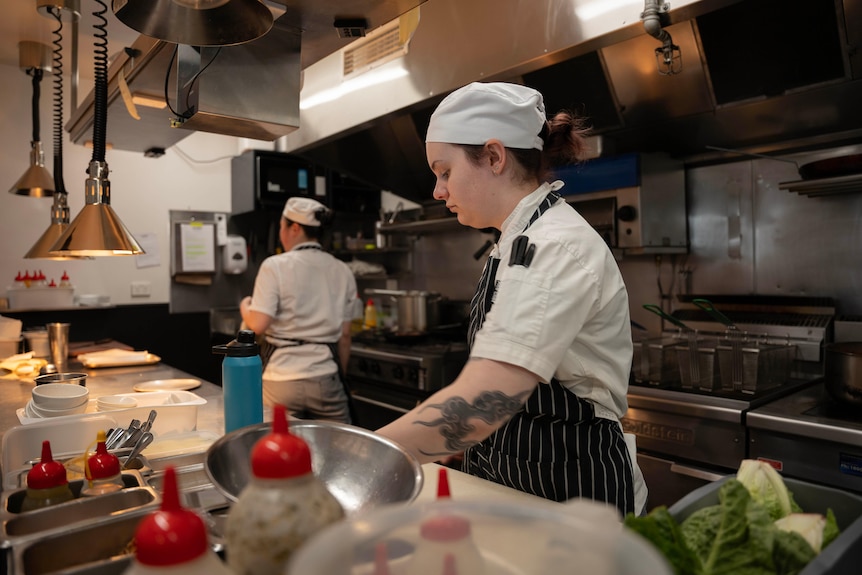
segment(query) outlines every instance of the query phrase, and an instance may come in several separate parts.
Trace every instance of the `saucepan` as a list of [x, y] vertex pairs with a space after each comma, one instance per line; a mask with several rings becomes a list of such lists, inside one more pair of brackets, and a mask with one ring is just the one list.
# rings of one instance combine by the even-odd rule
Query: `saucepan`
[[439, 306], [441, 299], [440, 294], [425, 291], [411, 290], [366, 289], [365, 295], [382, 295], [392, 297], [397, 304], [398, 324], [396, 335], [419, 335], [424, 334], [430, 329], [436, 328], [439, 322]]
[[824, 368], [825, 380], [825, 387], [830, 396], [838, 402], [847, 405], [862, 408], [862, 342], [841, 342], [825, 345], [825, 364]]

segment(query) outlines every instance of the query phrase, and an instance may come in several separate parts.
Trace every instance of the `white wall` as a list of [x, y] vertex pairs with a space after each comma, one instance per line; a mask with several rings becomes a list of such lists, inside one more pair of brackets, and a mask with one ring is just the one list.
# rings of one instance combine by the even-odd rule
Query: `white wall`
[[[193, 133], [173, 147], [162, 158], [150, 159], [137, 152], [106, 150], [106, 160], [110, 169], [111, 205], [133, 235], [154, 234], [157, 240], [160, 266], [137, 268], [137, 256], [111, 257], [80, 261], [27, 260], [22, 257], [49, 226], [52, 198], [35, 198], [10, 194], [8, 190], [24, 172], [28, 165], [32, 129], [31, 112], [32, 85], [30, 77], [20, 68], [0, 65], [0, 139], [0, 261], [0, 296], [5, 295], [6, 286], [11, 285], [18, 272], [41, 270], [49, 278], [59, 279], [66, 269], [75, 288], [75, 294], [107, 294], [113, 304], [168, 303], [170, 289], [169, 210], [230, 211], [230, 158], [240, 152], [244, 145], [238, 138], [204, 133]], [[68, 192], [72, 220], [84, 205], [84, 183], [92, 149], [71, 144], [64, 129], [63, 157], [65, 186]], [[41, 84], [41, 117], [40, 136], [46, 156], [46, 165], [53, 174], [53, 78], [45, 78]], [[134, 281], [150, 282], [150, 297], [131, 297], [130, 283]], [[66, 108], [63, 121], [70, 118], [69, 83], [68, 77], [65, 81]], [[84, 98], [91, 87], [81, 86], [78, 99]], [[176, 148], [192, 159], [185, 159]]]

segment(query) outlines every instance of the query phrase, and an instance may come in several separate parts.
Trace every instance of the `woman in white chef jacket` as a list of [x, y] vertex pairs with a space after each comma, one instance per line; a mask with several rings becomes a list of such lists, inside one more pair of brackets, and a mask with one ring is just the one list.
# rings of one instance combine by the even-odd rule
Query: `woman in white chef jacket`
[[559, 113], [548, 122], [541, 93], [524, 86], [504, 83], [473, 83], [448, 95], [431, 116], [426, 139], [427, 162], [436, 176], [434, 198], [445, 202], [462, 224], [479, 229], [492, 227], [502, 232], [487, 262], [471, 304], [470, 359], [455, 381], [402, 417], [377, 431], [412, 450], [423, 462], [438, 461], [463, 451], [462, 471], [558, 502], [581, 496], [613, 504], [621, 513], [644, 512], [647, 488], [618, 420], [627, 410], [627, 392], [632, 354], [628, 295], [620, 271], [607, 245], [588, 223], [557, 194], [563, 182], [545, 182], [550, 168], [577, 161], [584, 148], [582, 122], [568, 113]]
[[350, 351], [350, 324], [357, 292], [354, 276], [346, 264], [325, 251], [318, 240], [323, 225], [331, 221], [332, 211], [318, 201], [308, 198], [294, 197], [287, 200], [280, 222], [279, 238], [285, 252], [264, 259], [256, 277], [253, 294], [240, 302], [240, 311], [245, 325], [264, 337], [261, 354], [265, 361], [263, 376], [263, 405], [283, 404], [295, 417], [351, 422], [348, 399], [343, 377]]

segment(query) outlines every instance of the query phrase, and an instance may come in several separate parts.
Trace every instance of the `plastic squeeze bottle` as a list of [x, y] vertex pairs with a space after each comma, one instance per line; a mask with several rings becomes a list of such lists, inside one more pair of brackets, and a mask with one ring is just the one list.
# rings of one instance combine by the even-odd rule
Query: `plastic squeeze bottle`
[[251, 453], [252, 477], [228, 513], [225, 531], [227, 563], [237, 575], [283, 575], [291, 555], [310, 537], [328, 525], [344, 518], [343, 508], [312, 471], [310, 448], [305, 441], [289, 432], [284, 406], [275, 404], [272, 432], [256, 442]]
[[[436, 575], [456, 573], [475, 575], [485, 574], [485, 562], [472, 538], [470, 520], [452, 513], [438, 513], [420, 524], [420, 540], [406, 572], [412, 575]], [[447, 469], [443, 467], [439, 469], [437, 501], [450, 498]]]
[[376, 328], [377, 324], [377, 313], [376, 308], [372, 299], [368, 299], [366, 304], [364, 314], [364, 321], [363, 325], [364, 329], [372, 329]]
[[179, 499], [175, 469], [171, 466], [165, 469], [161, 509], [144, 518], [137, 527], [134, 540], [135, 546], [135, 557], [131, 565], [124, 571], [122, 575], [230, 575], [231, 572], [215, 553], [210, 546], [204, 521], [194, 512], [182, 507]]
[[101, 430], [97, 434], [97, 443], [96, 452], [86, 458], [85, 469], [85, 481], [81, 491], [81, 496], [95, 496], [118, 491], [124, 488], [119, 460], [116, 455], [109, 452], [105, 444], [106, 438], [105, 432]]
[[27, 489], [21, 505], [22, 512], [46, 507], [74, 499], [74, 495], [69, 487], [66, 470], [63, 464], [53, 459], [49, 441], [45, 440], [42, 445], [41, 461], [33, 466], [27, 473]]
[[225, 433], [230, 432], [242, 427], [263, 422], [262, 375], [262, 364], [259, 352], [259, 347], [255, 339], [255, 333], [251, 330], [239, 330], [236, 339], [227, 344], [213, 346], [212, 351], [216, 354], [224, 354], [225, 358], [222, 365], [222, 382], [224, 402]]

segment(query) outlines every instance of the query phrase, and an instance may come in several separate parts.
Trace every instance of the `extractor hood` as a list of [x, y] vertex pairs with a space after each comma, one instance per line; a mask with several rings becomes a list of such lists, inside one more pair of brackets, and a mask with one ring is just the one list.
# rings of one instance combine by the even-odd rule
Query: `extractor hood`
[[[142, 35], [112, 60], [108, 73], [108, 104], [107, 143], [117, 149], [157, 155], [196, 130], [253, 139], [272, 141], [295, 130], [299, 124], [299, 95], [302, 69], [347, 45], [354, 39], [350, 34], [364, 34], [421, 4], [423, 0], [292, 0], [288, 8], [286, 0], [266, 1], [276, 18], [273, 28], [261, 38], [244, 44], [219, 48], [176, 45]], [[73, 113], [66, 127], [74, 144], [86, 144], [93, 130], [94, 94], [90, 93]], [[345, 19], [356, 24], [348, 31], [335, 27], [336, 23]], [[166, 104], [166, 93], [173, 112]]]
[[[424, 133], [432, 110], [448, 92], [472, 81], [503, 80], [523, 83], [543, 91], [549, 113], [567, 107], [587, 115], [607, 154], [663, 152], [692, 165], [737, 159], [741, 156], [715, 148], [763, 154], [786, 153], [859, 141], [862, 127], [862, 33], [862, 0], [812, 0], [789, 9], [784, 0], [707, 0], [670, 2], [671, 11], [663, 15], [663, 26], [682, 51], [682, 71], [670, 76], [658, 72], [655, 50], [661, 43], [647, 33], [640, 19], [644, 0], [611, 3], [600, 0], [537, 0], [527, 3], [517, 0], [429, 0], [420, 7], [421, 18], [405, 54], [395, 63], [408, 73], [384, 85], [358, 90], [335, 101], [300, 110], [300, 128], [279, 140], [279, 148], [417, 202], [429, 201], [434, 181], [424, 159]], [[336, 52], [305, 70], [303, 101], [319, 86], [326, 87], [343, 81], [342, 55]]]

